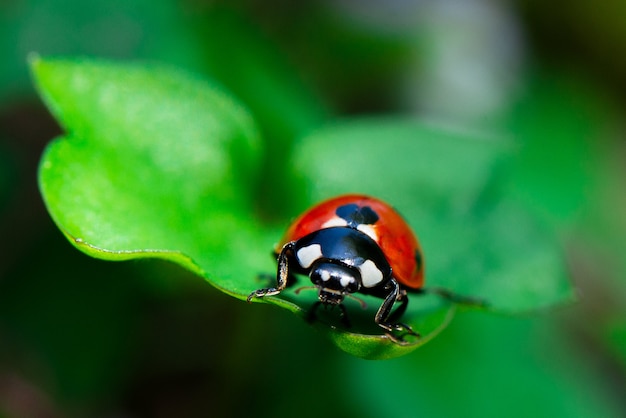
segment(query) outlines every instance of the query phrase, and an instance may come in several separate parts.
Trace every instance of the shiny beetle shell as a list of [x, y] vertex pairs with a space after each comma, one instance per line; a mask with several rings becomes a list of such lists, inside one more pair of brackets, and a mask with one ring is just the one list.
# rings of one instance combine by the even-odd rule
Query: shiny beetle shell
[[414, 233], [403, 217], [389, 205], [378, 199], [363, 195], [353, 194], [336, 197], [323, 202], [311, 208], [293, 222], [275, 249], [277, 255], [286, 243], [297, 240], [313, 232], [327, 228], [341, 226], [350, 226], [366, 234], [378, 244], [391, 266], [393, 275], [400, 285], [412, 289], [419, 289], [423, 287], [424, 281], [424, 265], [421, 247]]

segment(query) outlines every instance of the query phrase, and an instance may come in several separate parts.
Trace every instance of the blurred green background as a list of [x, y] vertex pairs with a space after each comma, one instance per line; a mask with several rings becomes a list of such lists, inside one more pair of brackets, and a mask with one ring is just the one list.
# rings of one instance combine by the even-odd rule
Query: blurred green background
[[[279, 1], [125, 0], [4, 0], [0, 5], [0, 371], [0, 417], [190, 417], [227, 416], [494, 417], [509, 416], [626, 417], [626, 257], [621, 255], [626, 243], [626, 147], [623, 122], [626, 99], [626, 3], [610, 0], [599, 5], [576, 0], [564, 6], [539, 1], [495, 2], [486, 0], [358, 1]], [[268, 306], [252, 308], [213, 289], [205, 281], [163, 261], [109, 263], [88, 258], [69, 245], [47, 216], [37, 189], [36, 170], [44, 145], [61, 131], [35, 95], [25, 60], [30, 52], [164, 61], [217, 79], [251, 109], [265, 136], [274, 138], [274, 155], [287, 155], [291, 141], [332, 118], [366, 114], [404, 114], [512, 138], [520, 147], [510, 184], [511, 194], [558, 232], [579, 299], [576, 305], [525, 317], [496, 316], [478, 312], [460, 314], [441, 336], [409, 356], [379, 363], [346, 356], [288, 312]], [[268, 188], [267, 200], [278, 200]]]

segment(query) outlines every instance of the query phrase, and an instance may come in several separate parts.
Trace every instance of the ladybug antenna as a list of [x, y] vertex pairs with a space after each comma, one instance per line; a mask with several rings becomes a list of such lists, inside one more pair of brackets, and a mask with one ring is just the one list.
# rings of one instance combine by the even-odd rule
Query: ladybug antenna
[[356, 301], [360, 304], [362, 309], [366, 309], [367, 307], [367, 303], [362, 299], [357, 297], [352, 294], [346, 294], [347, 297], [352, 299]]
[[[345, 294], [345, 296], [352, 299], [356, 301], [360, 304], [362, 309], [367, 309], [367, 304], [364, 300], [353, 295], [348, 293], [349, 294]], [[306, 290], [316, 290], [319, 288], [316, 286], [303, 286], [296, 289], [295, 290], [294, 292], [297, 296], [301, 291]]]
[[313, 290], [317, 289], [316, 286], [303, 286], [301, 287], [300, 287], [295, 290], [295, 294], [297, 295], [303, 290]]

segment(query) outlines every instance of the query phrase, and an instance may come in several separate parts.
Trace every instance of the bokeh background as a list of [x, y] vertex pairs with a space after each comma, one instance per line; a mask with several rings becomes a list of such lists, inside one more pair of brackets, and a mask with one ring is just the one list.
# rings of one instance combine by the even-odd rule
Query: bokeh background
[[[626, 417], [626, 219], [624, 113], [626, 102], [626, 3], [615, 0], [595, 4], [577, 0], [563, 4], [537, 1], [444, 0], [230, 1], [174, 0], [1, 0], [0, 11], [0, 417], [189, 417], [228, 416], [491, 417]], [[216, 79], [249, 107], [265, 135], [285, 144], [333, 118], [368, 114], [410, 115], [514, 139], [521, 150], [514, 163], [511, 193], [557, 232], [580, 300], [574, 305], [522, 317], [497, 316], [479, 312], [461, 313], [441, 336], [409, 356], [383, 362], [363, 361], [342, 353], [291, 314], [269, 306], [250, 306], [230, 298], [178, 267], [159, 261], [109, 263], [88, 258], [69, 245], [48, 217], [37, 188], [37, 164], [45, 144], [61, 131], [36, 96], [28, 73], [27, 58], [32, 51], [44, 55], [80, 55], [170, 63]], [[267, 151], [281, 155], [282, 146]]]

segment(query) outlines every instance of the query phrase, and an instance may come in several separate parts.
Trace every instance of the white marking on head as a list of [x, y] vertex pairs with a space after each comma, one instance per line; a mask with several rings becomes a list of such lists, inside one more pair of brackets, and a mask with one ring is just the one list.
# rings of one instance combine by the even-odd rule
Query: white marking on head
[[362, 283], [364, 287], [369, 288], [373, 287], [381, 283], [383, 279], [383, 274], [378, 268], [372, 260], [367, 260], [362, 264], [358, 268], [361, 274]]
[[345, 219], [335, 216], [324, 223], [321, 227], [322, 229], [334, 227], [344, 227], [348, 225], [347, 221]]
[[330, 280], [331, 277], [330, 273], [326, 270], [322, 270], [320, 274], [322, 281], [326, 281]]
[[378, 237], [375, 227], [373, 225], [365, 224], [360, 224], [357, 226], [357, 230], [367, 235], [375, 241], [377, 241]]
[[345, 288], [346, 287], [351, 283], [355, 282], [354, 278], [350, 277], [342, 276], [340, 280], [341, 285]]
[[321, 244], [313, 244], [306, 247], [299, 249], [296, 254], [296, 257], [300, 265], [304, 268], [308, 268], [317, 260], [322, 257]]

